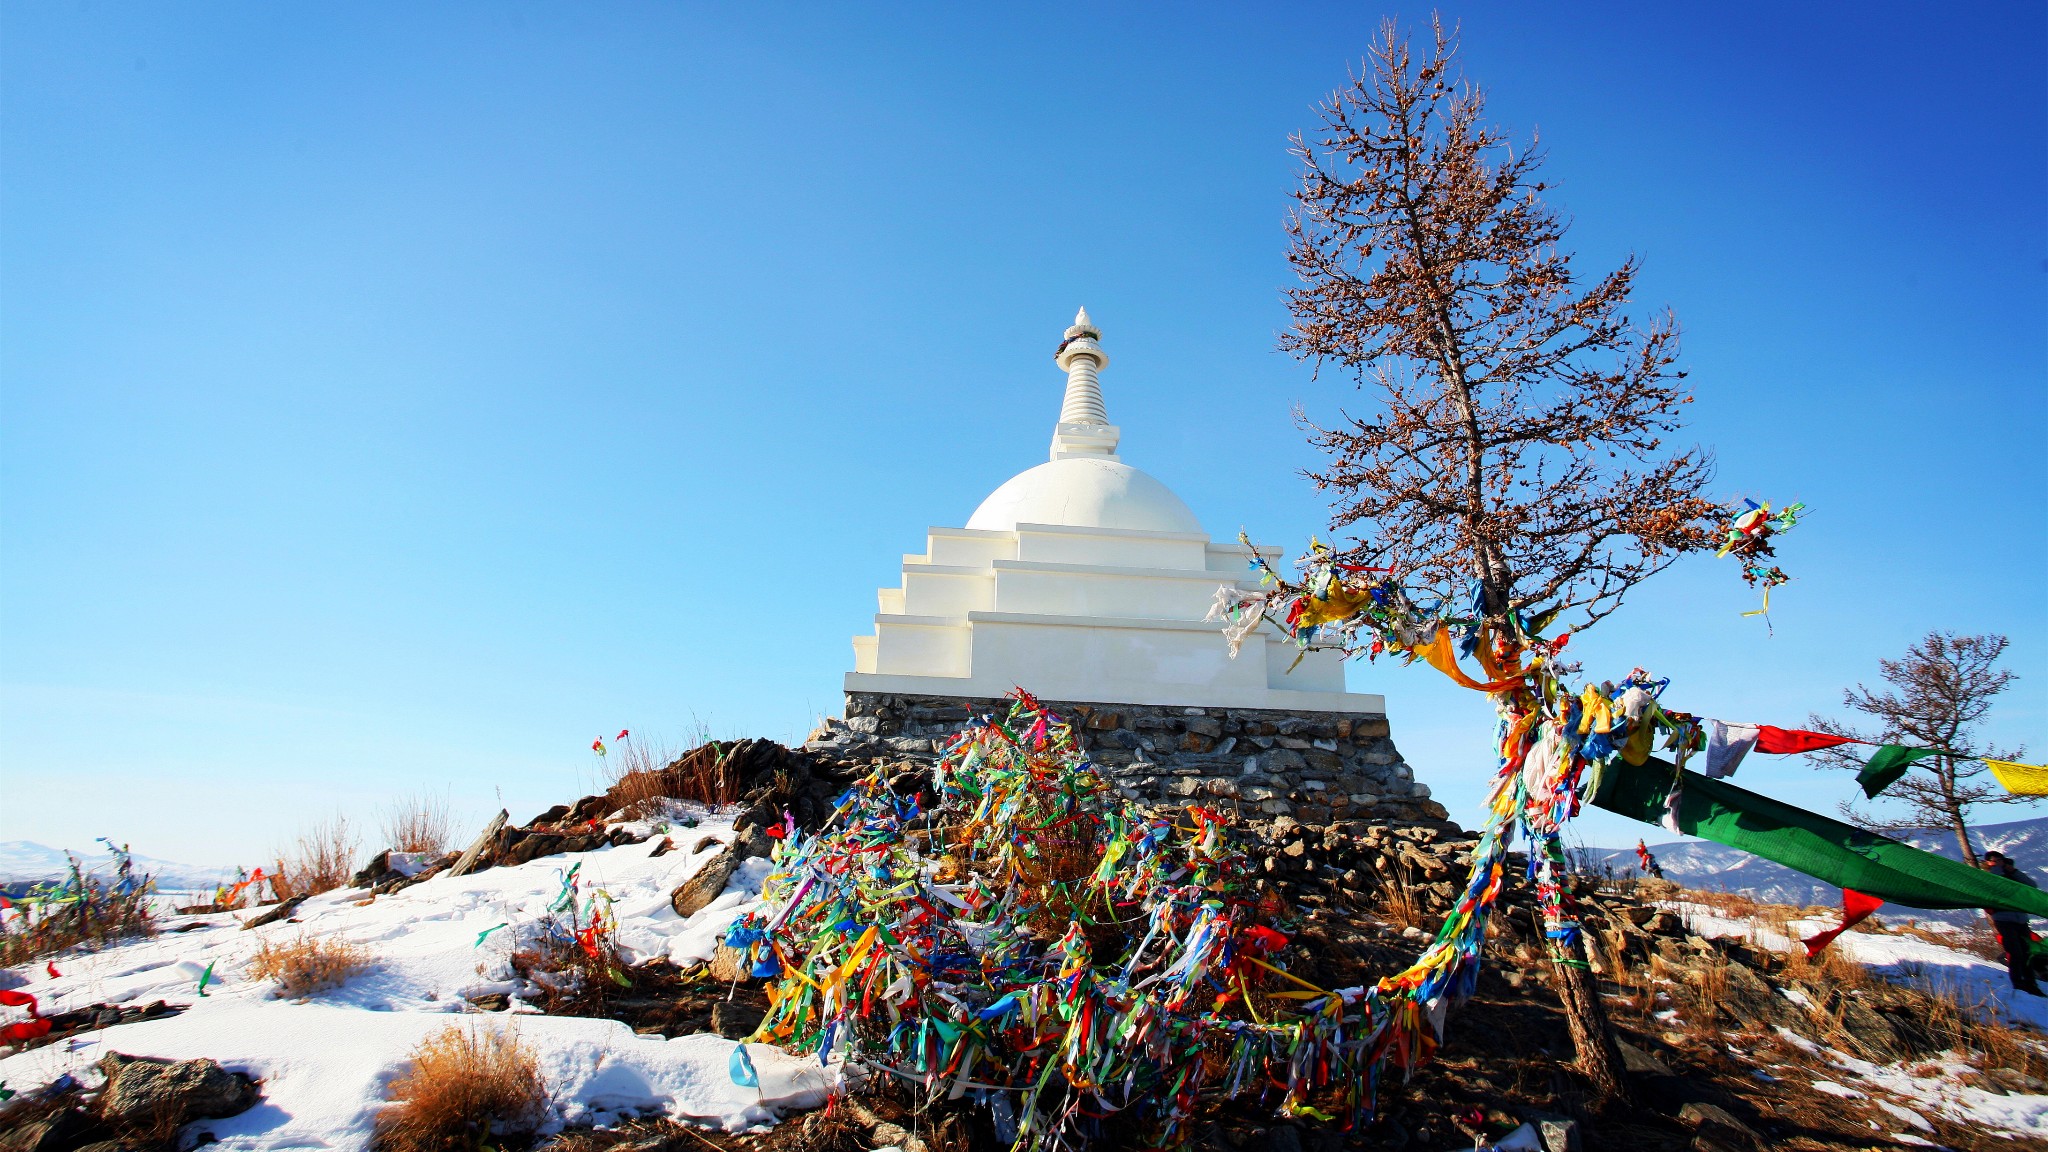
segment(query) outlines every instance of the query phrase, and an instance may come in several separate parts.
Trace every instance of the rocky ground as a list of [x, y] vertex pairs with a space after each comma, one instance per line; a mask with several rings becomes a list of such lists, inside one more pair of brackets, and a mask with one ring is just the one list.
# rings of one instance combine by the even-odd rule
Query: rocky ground
[[[1474, 998], [1451, 1016], [1442, 1048], [1413, 1078], [1382, 1083], [1378, 1117], [1360, 1132], [1314, 1121], [1280, 1122], [1255, 1100], [1215, 1103], [1190, 1130], [1189, 1146], [1215, 1150], [1378, 1148], [1465, 1149], [1529, 1123], [1548, 1152], [1569, 1148], [1698, 1150], [2048, 1147], [2048, 1050], [2037, 1033], [2003, 1027], [1934, 992], [1889, 984], [1838, 958], [1810, 962], [1692, 933], [1671, 887], [1602, 884], [1589, 876], [1579, 891], [1607, 1006], [1629, 1062], [1630, 1098], [1599, 1105], [1570, 1066], [1571, 1047], [1549, 980], [1529, 888], [1511, 884], [1490, 932], [1487, 968]], [[1414, 819], [1396, 819], [1392, 804], [1375, 818], [1312, 823], [1285, 812], [1246, 813], [1263, 884], [1292, 939], [1279, 963], [1325, 988], [1359, 984], [1400, 970], [1416, 957], [1459, 892], [1475, 837], [1404, 797]], [[814, 827], [848, 783], [879, 765], [893, 777], [928, 771], [932, 751], [822, 735], [805, 751], [756, 740], [721, 748], [710, 784], [702, 761], [672, 765], [662, 787], [718, 787], [738, 808], [722, 839], [698, 844], [681, 828], [662, 834], [618, 822], [647, 792], [639, 780], [491, 831], [466, 863], [455, 853], [407, 876], [380, 857], [356, 879], [372, 895], [394, 893], [455, 868], [514, 868], [555, 854], [654, 841], [650, 853], [683, 852], [709, 856], [669, 898], [685, 918], [717, 897], [727, 878], [769, 849], [765, 829], [787, 811]], [[932, 1103], [892, 1082], [762, 1132], [732, 1134], [649, 1119], [560, 1133], [542, 1145], [556, 1152], [903, 1148], [950, 1152], [999, 1148], [986, 1119], [963, 1104]], [[170, 1146], [176, 1125], [141, 1126], [114, 1096], [124, 1078], [212, 1085], [213, 1095], [159, 1107], [163, 1115], [212, 1116], [241, 1089], [199, 1064], [168, 1079], [153, 1070], [124, 1072], [117, 1052], [106, 1087], [43, 1093], [0, 1109], [0, 1152], [133, 1152]], [[616, 1019], [644, 1036], [748, 1035], [766, 1003], [762, 988], [717, 954], [708, 965], [654, 959], [632, 969], [631, 989], [549, 1004], [548, 1012]], [[127, 1015], [176, 1013], [180, 1004], [72, 1010], [41, 1044], [76, 1044]], [[469, 1012], [516, 1010], [502, 991], [466, 996]]]

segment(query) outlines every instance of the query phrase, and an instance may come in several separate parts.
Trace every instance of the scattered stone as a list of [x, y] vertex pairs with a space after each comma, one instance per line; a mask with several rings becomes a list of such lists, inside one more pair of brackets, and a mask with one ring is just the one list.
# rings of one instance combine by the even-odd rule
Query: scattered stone
[[1583, 1147], [1579, 1126], [1576, 1120], [1557, 1114], [1534, 1110], [1522, 1111], [1522, 1119], [1536, 1130], [1545, 1152], [1582, 1152]]
[[1644, 1075], [1673, 1076], [1672, 1070], [1658, 1058], [1640, 1048], [1625, 1041], [1617, 1041], [1617, 1046], [1623, 1057], [1624, 1067], [1627, 1072]]
[[219, 1118], [235, 1115], [251, 1107], [260, 1096], [254, 1081], [245, 1075], [230, 1072], [211, 1059], [176, 1061], [109, 1053], [97, 1065], [108, 1081], [99, 1103], [100, 1113], [107, 1122], [118, 1125], [170, 1122], [181, 1124], [200, 1118]]
[[713, 980], [728, 983], [750, 979], [749, 970], [745, 960], [745, 953], [739, 949], [722, 943], [717, 945], [708, 966], [708, 973]]
[[710, 1013], [711, 1030], [725, 1039], [742, 1040], [754, 1034], [765, 1014], [760, 1008], [738, 1002], [720, 1001], [713, 1004]]
[[738, 867], [740, 857], [731, 849], [727, 849], [707, 861], [688, 879], [674, 889], [671, 895], [671, 906], [678, 915], [687, 918], [700, 911], [718, 897]]
[[1688, 1102], [1679, 1109], [1678, 1120], [1694, 1127], [1703, 1135], [1724, 1137], [1728, 1134], [1738, 1135], [1750, 1141], [1759, 1141], [1763, 1138], [1746, 1124], [1722, 1107], [1706, 1102]]

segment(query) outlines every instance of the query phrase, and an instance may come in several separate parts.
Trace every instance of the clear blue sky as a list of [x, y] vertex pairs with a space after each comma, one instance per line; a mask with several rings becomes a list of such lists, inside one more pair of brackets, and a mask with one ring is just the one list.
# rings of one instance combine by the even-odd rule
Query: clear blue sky
[[[508, 803], [517, 818], [578, 793], [599, 733], [802, 735], [838, 703], [853, 636], [928, 524], [959, 524], [988, 490], [1041, 458], [1062, 384], [1049, 351], [1078, 304], [1090, 307], [1116, 360], [1104, 383], [1130, 459], [1178, 489], [1215, 533], [1301, 545], [1325, 515], [1289, 406], [1329, 415], [1357, 394], [1279, 355], [1288, 136], [1354, 67], [1383, 8], [1357, 5], [789, 6], [646, 4], [134, 4], [70, 1], [0, 7], [0, 833], [75, 848], [106, 834], [168, 859], [247, 862], [336, 808], [365, 820], [394, 791], [444, 789], [470, 819]], [[1998, 734], [2048, 753], [2048, 495], [2042, 480], [2048, 287], [2048, 9], [2029, 3], [1971, 5], [1447, 5], [1499, 121], [1541, 131], [1584, 268], [1643, 255], [1642, 303], [1677, 309], [1699, 398], [1693, 432], [1721, 455], [1720, 495], [1808, 501], [1767, 637], [1730, 562], [1687, 562], [1575, 648], [1600, 677], [1643, 665], [1675, 679], [1667, 700], [1707, 715], [1796, 725], [1930, 627], [2009, 632], [2023, 682], [1999, 711]], [[1426, 671], [1360, 667], [1353, 688], [1386, 694], [1398, 743], [1459, 818], [1476, 823], [1492, 722], [1485, 702]], [[1741, 782], [1827, 811], [1850, 784], [1795, 762], [1751, 762]], [[1592, 842], [1633, 843], [1639, 826], [1591, 818]]]

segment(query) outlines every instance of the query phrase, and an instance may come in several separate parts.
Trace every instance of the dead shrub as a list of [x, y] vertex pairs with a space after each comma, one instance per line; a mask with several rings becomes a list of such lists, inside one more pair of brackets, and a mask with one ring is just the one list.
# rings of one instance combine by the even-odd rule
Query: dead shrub
[[493, 1028], [450, 1026], [424, 1040], [412, 1055], [412, 1067], [389, 1086], [391, 1105], [377, 1117], [372, 1146], [379, 1152], [472, 1152], [495, 1144], [494, 1136], [531, 1134], [545, 1117], [549, 1094], [533, 1050], [512, 1034]]
[[367, 947], [336, 937], [302, 937], [287, 942], [263, 941], [250, 963], [248, 973], [253, 979], [274, 981], [281, 997], [295, 999], [329, 987], [335, 987], [369, 966], [372, 957]]
[[2012, 1026], [1982, 1010], [1966, 1014], [1957, 1006], [1957, 1018], [1968, 1038], [1968, 1046], [1980, 1054], [1979, 1066], [1985, 1070], [2000, 1069], [2035, 1079], [2048, 1078], [2048, 1046], [2044, 1046], [2038, 1033]]
[[288, 883], [295, 895], [314, 895], [335, 889], [350, 881], [360, 843], [345, 816], [338, 813], [330, 818], [314, 823], [301, 832], [293, 846], [281, 854]]
[[629, 737], [613, 746], [605, 761], [609, 779], [605, 792], [614, 807], [629, 816], [647, 816], [661, 799], [681, 799], [718, 806], [737, 801], [740, 788], [738, 766], [731, 761], [732, 742], [708, 742], [676, 757], [667, 746], [646, 744]]
[[446, 799], [426, 793], [419, 793], [402, 798], [385, 811], [382, 827], [386, 847], [399, 852], [424, 854], [431, 859], [437, 859], [450, 851], [454, 835], [453, 818]]

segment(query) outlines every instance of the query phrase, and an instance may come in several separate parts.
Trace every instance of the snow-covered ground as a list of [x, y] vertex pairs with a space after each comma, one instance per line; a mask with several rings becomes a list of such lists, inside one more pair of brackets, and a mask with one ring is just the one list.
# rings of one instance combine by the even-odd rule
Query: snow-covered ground
[[[1842, 1074], [1839, 1079], [1812, 1080], [1814, 1089], [1847, 1099], [1866, 1099], [1910, 1130], [1893, 1133], [1892, 1139], [1909, 1144], [1932, 1144], [1922, 1133], [1933, 1133], [1928, 1115], [1977, 1128], [2008, 1134], [2048, 1139], [2048, 1096], [1988, 1091], [1964, 1082], [1971, 1068], [1953, 1060], [1913, 1062], [1909, 1064], [1878, 1065], [1815, 1043], [1782, 1026], [1776, 1031], [1784, 1041], [1823, 1061]], [[1775, 1071], [1784, 1076], [1804, 1074], [1798, 1069], [1780, 1065]]]
[[[1933, 1144], [1920, 1133], [1931, 1132], [1927, 1114], [2005, 1134], [2048, 1139], [2048, 1095], [1991, 1092], [1965, 1082], [1969, 1067], [1953, 1060], [1918, 1060], [1903, 1064], [1879, 1065], [1813, 1043], [1782, 1027], [1778, 1031], [1786, 1041], [1831, 1065], [1845, 1075], [1813, 1081], [1816, 1090], [1850, 1099], [1867, 1099], [1907, 1128], [1892, 1137], [1903, 1144]], [[1969, 952], [1910, 936], [1850, 931], [1838, 936], [1830, 947], [1896, 983], [1952, 994], [1961, 1005], [1989, 1016], [2048, 1030], [2048, 1000], [2012, 990], [2005, 967]], [[1783, 953], [1799, 946], [1794, 938], [1804, 939], [1839, 922], [1825, 919], [1791, 921], [1791, 937], [1756, 921], [1733, 918], [1694, 902], [1667, 902], [1662, 906], [1682, 916], [1691, 932], [1706, 938], [1744, 937], [1754, 946]], [[1796, 1002], [1805, 1001], [1795, 988], [1785, 993]], [[1797, 1075], [1796, 1070], [1780, 1069], [1780, 1075]]]
[[[1961, 1005], [2010, 1022], [2022, 1022], [2048, 1032], [2048, 999], [2014, 991], [2004, 965], [1956, 947], [1949, 947], [1909, 935], [1851, 931], [1837, 937], [1831, 947], [1893, 982], [1953, 995]], [[1784, 934], [1751, 920], [1731, 918], [1701, 904], [1681, 901], [1661, 904], [1682, 917], [1690, 931], [1705, 938], [1742, 937], [1758, 947], [1785, 954], [1798, 945]], [[1834, 926], [1839, 919], [1794, 920], [1790, 926], [1794, 935], [1802, 939]]]
[[[158, 999], [189, 1006], [178, 1016], [106, 1028], [0, 1060], [0, 1084], [28, 1092], [68, 1074], [95, 1083], [91, 1066], [107, 1051], [180, 1059], [206, 1057], [262, 1080], [263, 1101], [245, 1114], [204, 1124], [224, 1149], [365, 1148], [388, 1084], [405, 1070], [412, 1048], [460, 1014], [466, 1026], [510, 1029], [535, 1050], [555, 1101], [551, 1127], [656, 1113], [734, 1131], [774, 1121], [780, 1110], [820, 1105], [841, 1072], [761, 1044], [748, 1046], [760, 1087], [742, 1087], [731, 1075], [734, 1041], [703, 1034], [671, 1039], [638, 1035], [617, 1021], [522, 1014], [517, 996], [530, 993], [509, 966], [515, 933], [532, 929], [561, 891], [563, 874], [579, 862], [582, 891], [604, 890], [613, 899], [620, 946], [632, 963], [666, 956], [679, 964], [708, 959], [731, 920], [756, 904], [768, 861], [747, 860], [712, 905], [685, 921], [669, 907], [669, 893], [732, 839], [731, 813], [686, 807], [673, 814], [699, 825], [671, 830], [678, 850], [653, 858], [652, 842], [556, 856], [458, 878], [437, 877], [365, 904], [362, 890], [344, 889], [307, 900], [291, 922], [244, 931], [239, 923], [256, 912], [173, 919], [167, 929], [198, 921], [208, 926], [57, 960], [58, 979], [39, 964], [14, 970], [15, 986], [36, 996], [47, 1013], [98, 1003], [143, 1004]], [[337, 936], [368, 947], [375, 962], [344, 985], [297, 1001], [280, 1000], [269, 982], [249, 980], [244, 971], [261, 941], [303, 936]], [[496, 991], [514, 995], [513, 1012], [473, 1013], [464, 996]], [[211, 965], [212, 975], [201, 997], [198, 980]]]

